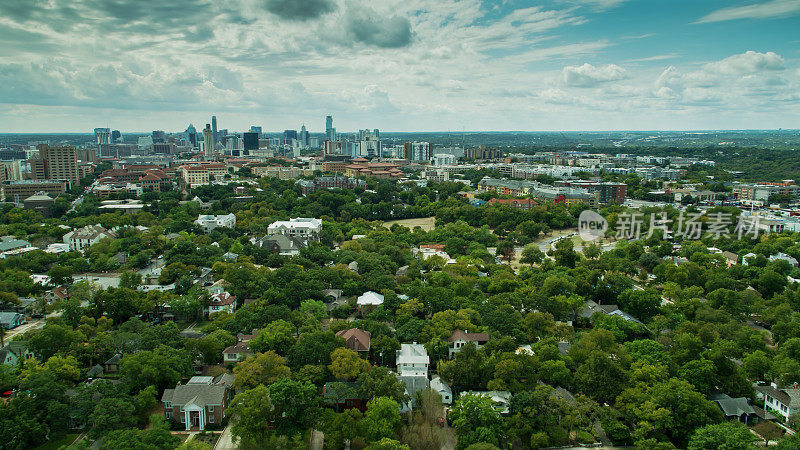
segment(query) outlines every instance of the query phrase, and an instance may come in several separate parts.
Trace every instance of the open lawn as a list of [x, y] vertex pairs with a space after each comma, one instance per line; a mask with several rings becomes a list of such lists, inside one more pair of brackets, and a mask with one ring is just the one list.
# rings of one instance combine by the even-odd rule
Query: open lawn
[[56, 450], [63, 446], [71, 445], [80, 434], [68, 434], [60, 439], [53, 440], [49, 441], [42, 445], [36, 448], [36, 450]]
[[435, 226], [435, 217], [429, 217], [425, 218], [402, 219], [389, 221], [383, 223], [383, 227], [390, 228], [394, 224], [398, 224], [409, 228], [412, 230], [417, 226], [421, 227], [425, 231], [431, 231]]

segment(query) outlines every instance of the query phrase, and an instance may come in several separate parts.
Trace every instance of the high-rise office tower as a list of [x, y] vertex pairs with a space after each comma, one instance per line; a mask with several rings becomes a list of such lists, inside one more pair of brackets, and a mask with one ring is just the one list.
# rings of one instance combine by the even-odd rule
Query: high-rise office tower
[[288, 145], [292, 145], [293, 141], [294, 140], [298, 140], [298, 135], [297, 130], [285, 130], [283, 133], [283, 144]]
[[260, 126], [251, 126], [250, 128], [250, 132], [254, 132], [257, 133], [259, 138], [261, 138], [262, 132], [262, 127]]
[[100, 131], [95, 133], [96, 139], [96, 144], [101, 145], [110, 143], [110, 133], [106, 131]]
[[303, 123], [299, 136], [300, 146], [305, 149], [309, 147], [309, 143], [310, 137], [305, 125]]
[[78, 185], [79, 179], [77, 164], [77, 151], [76, 147], [69, 146], [57, 147], [51, 147], [45, 143], [38, 146], [39, 154], [39, 158], [30, 161], [32, 173], [36, 179], [49, 179], [66, 180], [70, 188]]
[[336, 139], [336, 131], [334, 127], [333, 129], [333, 120], [332, 116], [328, 115], [327, 117], [326, 115], [326, 139], [330, 141], [335, 141]]
[[427, 142], [404, 142], [404, 159], [415, 162], [420, 162], [429, 161], [432, 157], [432, 145]]
[[184, 136], [189, 143], [193, 146], [197, 146], [197, 133], [196, 128], [192, 125], [194, 124], [190, 124], [187, 128], [184, 133]]
[[211, 128], [213, 140], [214, 144], [215, 143], [219, 141], [219, 137], [217, 125], [217, 120], [216, 116], [212, 116], [211, 124]]
[[259, 146], [259, 133], [252, 131], [243, 133], [243, 151], [242, 155], [249, 155], [251, 151], [258, 150]]
[[113, 130], [111, 133], [111, 143], [119, 143], [122, 141], [121, 136], [121, 132], [118, 130]]
[[152, 137], [153, 143], [161, 143], [166, 142], [166, 133], [162, 130], [156, 130], [152, 131]]
[[210, 160], [213, 156], [214, 149], [214, 145], [213, 132], [210, 124], [206, 124], [206, 126], [203, 132], [204, 156], [206, 160]]

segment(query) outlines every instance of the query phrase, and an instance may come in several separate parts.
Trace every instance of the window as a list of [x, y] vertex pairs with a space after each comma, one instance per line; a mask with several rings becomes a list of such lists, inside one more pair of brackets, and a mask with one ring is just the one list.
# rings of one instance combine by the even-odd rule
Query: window
[[208, 408], [209, 413], [213, 413], [214, 411], [214, 407], [213, 405], [209, 405]]
[[183, 412], [184, 412], [184, 407], [182, 404], [180, 407], [180, 411]]
[[181, 423], [185, 423], [185, 416], [183, 415], [181, 415], [180, 423], [181, 421]]
[[212, 415], [209, 415], [208, 418], [208, 423], [214, 423], [215, 419], [216, 418]]

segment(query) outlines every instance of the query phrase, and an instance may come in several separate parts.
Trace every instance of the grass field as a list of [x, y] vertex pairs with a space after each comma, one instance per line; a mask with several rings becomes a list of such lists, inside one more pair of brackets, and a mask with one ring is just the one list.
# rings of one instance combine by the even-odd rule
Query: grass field
[[62, 446], [66, 446], [71, 444], [80, 434], [68, 434], [61, 439], [53, 440], [49, 441], [42, 445], [36, 448], [35, 450], [56, 450]]

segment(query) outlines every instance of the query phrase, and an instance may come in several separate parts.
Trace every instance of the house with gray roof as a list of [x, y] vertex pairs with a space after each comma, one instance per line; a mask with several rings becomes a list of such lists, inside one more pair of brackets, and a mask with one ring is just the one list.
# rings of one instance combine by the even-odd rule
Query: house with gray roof
[[744, 397], [733, 398], [723, 393], [711, 395], [710, 400], [717, 404], [722, 411], [726, 419], [735, 419], [746, 424], [751, 420], [756, 417], [756, 412], [750, 404], [748, 399]]
[[0, 350], [0, 363], [10, 366], [18, 366], [22, 362], [28, 359], [35, 358], [33, 351], [29, 349], [28, 345], [26, 341], [9, 341], [7, 345]]
[[232, 377], [224, 374], [215, 378], [208, 376], [193, 376], [185, 385], [177, 384], [174, 389], [165, 389], [161, 400], [164, 405], [166, 419], [180, 425], [184, 426], [186, 430], [204, 430], [208, 425], [220, 424], [227, 415], [226, 411], [233, 396], [232, 385]]
[[792, 415], [800, 411], [800, 388], [795, 386], [784, 388], [779, 388], [777, 384], [773, 383], [769, 385], [758, 385], [754, 386], [757, 398], [764, 398], [764, 409], [786, 420]]
[[16, 312], [8, 311], [2, 311], [0, 314], [0, 327], [1, 327], [7, 330], [10, 330], [19, 326], [25, 322], [25, 316], [20, 313]]

